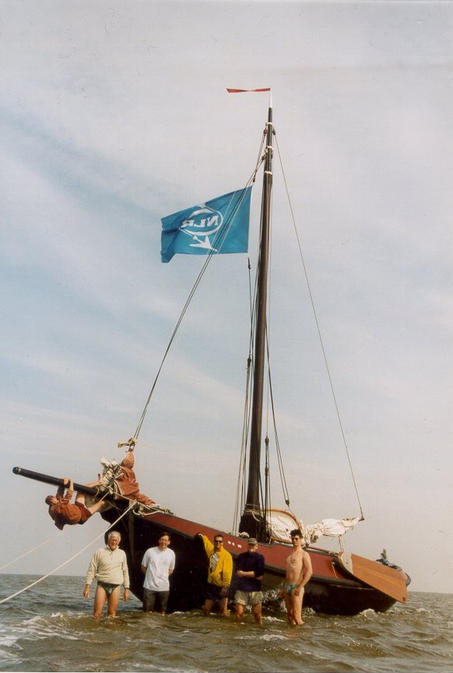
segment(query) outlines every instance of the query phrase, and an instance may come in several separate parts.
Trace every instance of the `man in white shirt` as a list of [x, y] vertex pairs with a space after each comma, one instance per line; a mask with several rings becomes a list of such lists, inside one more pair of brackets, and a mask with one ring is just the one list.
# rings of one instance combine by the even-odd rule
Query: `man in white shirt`
[[143, 607], [144, 611], [153, 612], [157, 601], [157, 607], [163, 616], [166, 612], [170, 588], [169, 577], [173, 573], [175, 566], [175, 553], [169, 548], [170, 540], [170, 534], [164, 531], [159, 538], [157, 547], [149, 548], [145, 553], [142, 560], [141, 569], [145, 576], [144, 585]]

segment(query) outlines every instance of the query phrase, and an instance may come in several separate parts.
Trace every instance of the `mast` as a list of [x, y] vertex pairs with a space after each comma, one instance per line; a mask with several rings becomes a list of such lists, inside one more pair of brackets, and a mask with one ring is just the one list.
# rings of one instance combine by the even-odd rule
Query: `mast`
[[272, 143], [273, 139], [272, 108], [270, 103], [268, 112], [262, 198], [261, 208], [257, 292], [257, 314], [255, 331], [252, 410], [249, 456], [248, 485], [245, 509], [240, 520], [240, 532], [246, 532], [262, 541], [266, 539], [266, 523], [261, 514], [260, 481], [260, 463], [262, 436], [263, 398], [265, 358], [268, 274], [269, 256], [271, 191], [272, 187]]

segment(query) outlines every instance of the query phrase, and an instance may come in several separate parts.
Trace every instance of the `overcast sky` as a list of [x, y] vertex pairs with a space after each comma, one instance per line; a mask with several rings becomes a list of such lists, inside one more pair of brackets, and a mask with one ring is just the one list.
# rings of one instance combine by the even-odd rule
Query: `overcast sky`
[[[453, 483], [452, 337], [453, 333], [452, 241], [453, 182], [453, 6], [449, 3], [171, 2], [125, 0], [0, 2], [1, 272], [1, 426], [2, 560], [4, 564], [45, 541], [46, 545], [3, 571], [47, 573], [106, 529], [100, 518], [59, 533], [49, 518], [44, 501], [50, 487], [12, 475], [14, 465], [86, 482], [96, 478], [102, 456], [121, 459], [117, 443], [132, 436], [169, 337], [203, 259], [178, 255], [167, 265], [160, 262], [160, 217], [244, 186], [254, 166], [268, 107], [268, 94], [227, 95], [225, 87], [272, 87], [275, 129], [365, 519], [344, 541], [348, 550], [375, 559], [385, 547], [391, 560], [408, 570], [415, 591], [453, 591], [452, 493]], [[232, 523], [240, 445], [245, 363], [248, 345], [248, 286], [246, 254], [215, 258], [183, 324], [151, 404], [136, 451], [140, 489], [181, 516], [230, 531]], [[306, 522], [359, 514], [299, 260], [278, 158], [276, 153], [270, 331], [275, 401], [292, 508]], [[62, 571], [82, 575], [98, 541]], [[259, 211], [259, 189], [253, 187], [252, 220]], [[284, 506], [276, 483], [272, 505]]]

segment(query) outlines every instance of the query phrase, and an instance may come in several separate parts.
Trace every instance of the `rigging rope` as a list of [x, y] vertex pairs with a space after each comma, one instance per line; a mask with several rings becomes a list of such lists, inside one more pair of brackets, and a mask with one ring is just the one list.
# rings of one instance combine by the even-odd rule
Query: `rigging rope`
[[20, 590], [1, 600], [0, 601], [0, 605], [19, 595], [39, 583], [69, 563], [83, 552], [97, 540], [105, 535], [105, 533], [115, 526], [132, 508], [137, 503], [134, 500], [130, 505], [121, 515], [118, 519], [108, 527], [106, 531], [97, 536], [70, 558], [46, 574]]
[[[207, 255], [207, 257], [200, 271], [188, 296], [174, 328], [168, 344], [166, 348], [143, 410], [136, 430], [133, 436], [136, 440], [138, 439], [150, 402], [167, 357], [183, 319], [187, 311], [195, 293], [214, 254], [218, 254], [212, 249]], [[245, 196], [246, 189], [255, 181], [257, 172], [264, 159], [262, 155], [262, 149], [264, 142], [264, 132], [263, 132], [257, 161], [254, 169], [245, 186], [243, 191]], [[229, 225], [223, 231], [219, 237], [220, 241], [219, 247], [216, 238], [215, 245], [220, 249], [229, 230], [233, 219], [242, 202], [243, 197], [241, 197], [229, 219]]]
[[44, 546], [54, 539], [56, 539], [56, 535], [50, 537], [33, 548], [23, 553], [15, 558], [4, 565], [0, 567], [0, 571], [1, 571], [14, 563], [22, 558], [23, 558], [41, 547]]
[[249, 432], [250, 410], [251, 399], [250, 396], [251, 371], [251, 364], [253, 360], [253, 302], [251, 276], [251, 265], [250, 258], [248, 258], [248, 274], [249, 296], [250, 325], [249, 342], [249, 351], [247, 359], [245, 393], [243, 417], [241, 448], [238, 471], [237, 490], [234, 516], [233, 519], [233, 531], [238, 534], [239, 532], [239, 522], [240, 512], [244, 510], [246, 495], [246, 486], [245, 482], [247, 447]]
[[[270, 465], [269, 442], [269, 438], [266, 433], [265, 444], [265, 496], [264, 513], [264, 517], [266, 524], [266, 530], [268, 526], [269, 517], [272, 507], [271, 499], [270, 478]], [[267, 535], [267, 529], [266, 532]]]
[[364, 519], [363, 510], [356, 481], [342, 420], [335, 392], [332, 378], [328, 362], [321, 330], [307, 269], [302, 249], [302, 245], [297, 228], [294, 211], [292, 205], [285, 173], [279, 147], [277, 135], [276, 138], [276, 144], [281, 168], [293, 226], [296, 237], [309, 297], [314, 317], [318, 336], [331, 392], [342, 439], [347, 458], [353, 484], [359, 506], [362, 520]]
[[245, 494], [244, 490], [245, 484], [244, 476], [246, 468], [246, 449], [248, 433], [249, 403], [250, 371], [250, 366], [251, 360], [249, 356], [247, 361], [246, 382], [246, 391], [244, 404], [243, 421], [243, 426], [240, 457], [239, 461], [237, 487], [235, 508], [233, 520], [233, 532], [238, 533], [240, 512], [242, 511], [245, 498]]
[[[255, 273], [255, 281], [252, 295], [251, 270], [250, 258], [248, 258], [249, 284], [250, 329], [249, 336], [249, 353], [247, 363], [246, 398], [244, 409], [243, 431], [242, 438], [241, 453], [239, 465], [238, 489], [238, 493], [241, 492], [241, 499], [239, 503], [239, 496], [236, 502], [233, 530], [240, 533], [238, 529], [239, 521], [239, 512], [244, 510], [246, 503], [246, 496], [247, 488], [246, 479], [247, 453], [251, 415], [252, 398], [250, 395], [250, 388], [253, 382], [253, 372], [251, 366], [254, 356], [254, 338], [256, 318], [256, 311], [258, 288], [258, 277]], [[265, 130], [263, 136], [263, 143], [265, 136]]]
[[289, 492], [286, 480], [279, 439], [277, 428], [272, 381], [270, 363], [269, 344], [266, 332], [267, 361], [268, 359], [268, 376], [270, 400], [276, 448], [277, 460], [281, 484], [285, 502], [288, 507], [290, 506]]

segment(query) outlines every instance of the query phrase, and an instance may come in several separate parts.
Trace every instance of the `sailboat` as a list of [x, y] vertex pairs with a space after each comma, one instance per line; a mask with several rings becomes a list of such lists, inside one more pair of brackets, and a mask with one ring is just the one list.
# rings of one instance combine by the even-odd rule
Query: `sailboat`
[[[252, 346], [249, 360], [251, 399], [245, 433], [246, 458], [246, 478], [244, 482], [242, 507], [233, 532], [224, 532], [224, 546], [235, 558], [247, 549], [247, 536], [258, 538], [260, 552], [265, 558], [265, 574], [262, 588], [274, 599], [285, 575], [286, 560], [291, 550], [289, 530], [303, 525], [290, 510], [270, 511], [266, 497], [267, 483], [262, 477], [264, 388], [266, 380], [268, 291], [273, 145], [275, 133], [271, 101], [264, 129], [260, 165], [263, 169], [258, 261], [256, 275], [256, 289], [250, 342]], [[141, 600], [143, 580], [141, 561], [147, 548], [155, 545], [162, 532], [168, 531], [178, 561], [172, 579], [169, 610], [192, 610], [200, 607], [203, 601], [207, 572], [207, 561], [202, 542], [197, 534], [202, 533], [212, 540], [218, 529], [204, 523], [192, 521], [158, 506], [148, 505], [115, 494], [104, 492], [103, 496], [111, 506], [100, 515], [122, 533], [122, 546], [127, 552], [133, 593]], [[397, 601], [404, 603], [407, 599], [407, 586], [411, 579], [402, 569], [389, 563], [385, 556], [378, 562], [345, 551], [342, 547], [334, 551], [316, 546], [308, 539], [307, 551], [312, 561], [313, 576], [305, 588], [304, 606], [326, 614], [354, 615], [366, 609], [385, 612]], [[16, 467], [13, 472], [59, 486], [61, 479]], [[198, 235], [197, 244], [201, 254], [203, 248], [209, 248], [208, 255], [211, 260], [222, 244], [210, 245], [209, 238]], [[75, 483], [75, 488], [98, 499], [99, 493], [96, 489]], [[135, 446], [147, 406], [135, 434], [126, 447], [132, 451]]]

